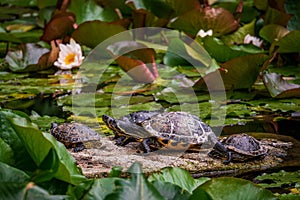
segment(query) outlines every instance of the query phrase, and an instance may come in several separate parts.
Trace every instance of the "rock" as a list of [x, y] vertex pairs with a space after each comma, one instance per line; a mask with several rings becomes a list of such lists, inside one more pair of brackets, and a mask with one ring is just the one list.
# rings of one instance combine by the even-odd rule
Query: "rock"
[[299, 154], [300, 142], [288, 136], [262, 133], [260, 134], [250, 134], [260, 140], [268, 149], [268, 155], [260, 160], [256, 160], [239, 163], [231, 163], [228, 165], [224, 165], [221, 160], [211, 158], [206, 154], [212, 149], [201, 149], [199, 152], [193, 153], [171, 152], [167, 153], [159, 151], [149, 153], [147, 155], [143, 153], [140, 143], [132, 142], [124, 147], [115, 145], [111, 137], [102, 138], [102, 146], [98, 149], [85, 149], [80, 152], [69, 152], [74, 156], [84, 175], [89, 178], [103, 177], [107, 177], [113, 166], [121, 166], [124, 172], [136, 161], [142, 163], [143, 171], [147, 174], [160, 170], [166, 167], [180, 167], [186, 169], [195, 177], [208, 176], [206, 177], [225, 176], [240, 176], [244, 174], [260, 172], [274, 168], [278, 169], [282, 167], [295, 165], [300, 166], [300, 158]]

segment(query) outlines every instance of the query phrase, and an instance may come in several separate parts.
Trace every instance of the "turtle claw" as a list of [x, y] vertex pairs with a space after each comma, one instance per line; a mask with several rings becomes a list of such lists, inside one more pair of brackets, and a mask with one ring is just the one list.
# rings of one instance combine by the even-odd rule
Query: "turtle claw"
[[227, 165], [231, 162], [232, 158], [232, 155], [230, 151], [228, 151], [227, 154], [227, 158], [224, 162], [223, 160], [223, 164]]
[[148, 139], [144, 139], [142, 142], [142, 144], [145, 150], [145, 153], [148, 154], [152, 151], [151, 150], [148, 144], [149, 140]]

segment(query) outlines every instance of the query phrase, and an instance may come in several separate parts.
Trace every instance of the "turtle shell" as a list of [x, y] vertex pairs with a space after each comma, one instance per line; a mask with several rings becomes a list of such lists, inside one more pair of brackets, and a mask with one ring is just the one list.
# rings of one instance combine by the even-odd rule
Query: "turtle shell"
[[141, 123], [142, 127], [150, 133], [157, 137], [169, 140], [173, 140], [179, 142], [194, 144], [202, 144], [209, 141], [209, 137], [215, 136], [211, 128], [197, 117], [191, 114], [184, 112], [164, 112], [154, 116], [147, 120], [146, 120]]
[[116, 136], [117, 141], [116, 142], [117, 145], [125, 145], [129, 142], [134, 141], [142, 142], [145, 148], [146, 152], [150, 151], [149, 145], [155, 148], [165, 147], [170, 144], [178, 148], [178, 144], [183, 144], [182, 148], [188, 146], [198, 146], [203, 144], [206, 142], [214, 143], [218, 142], [217, 138], [209, 126], [204, 123], [197, 117], [185, 112], [172, 112], [150, 111], [138, 111], [125, 116], [118, 120], [106, 115], [103, 115], [103, 120], [109, 128], [113, 130]]
[[216, 158], [222, 158], [227, 157], [228, 153], [229, 152], [230, 152], [231, 158], [224, 162], [228, 162], [233, 161], [240, 162], [247, 161], [252, 159], [256, 159], [262, 158], [267, 155], [267, 150], [258, 140], [251, 136], [243, 133], [244, 134], [235, 134], [228, 137], [222, 139], [221, 142], [225, 147], [227, 152], [220, 151], [216, 149], [212, 150], [209, 154], [211, 157]]
[[67, 148], [72, 148], [73, 146], [75, 152], [83, 150], [85, 148], [89, 148], [96, 147], [101, 145], [101, 136], [92, 129], [87, 126], [83, 124], [75, 123], [63, 123], [59, 125], [55, 124], [57, 123], [52, 123], [52, 124], [50, 132], [57, 140], [64, 144]]

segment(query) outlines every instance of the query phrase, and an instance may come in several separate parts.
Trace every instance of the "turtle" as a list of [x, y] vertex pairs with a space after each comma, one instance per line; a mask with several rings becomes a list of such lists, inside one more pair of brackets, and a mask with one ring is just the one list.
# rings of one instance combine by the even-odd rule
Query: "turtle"
[[213, 158], [226, 158], [226, 161], [224, 161], [224, 164], [228, 164], [232, 161], [241, 162], [243, 162], [254, 159], [259, 159], [265, 157], [267, 154], [267, 148], [256, 139], [253, 137], [247, 134], [243, 133], [239, 134], [234, 134], [229, 136], [222, 139], [221, 142], [225, 147], [226, 148], [226, 152], [223, 151], [218, 148], [214, 148], [208, 155]]
[[63, 123], [59, 125], [55, 123], [52, 123], [51, 126], [50, 132], [56, 139], [62, 143], [68, 148], [73, 148], [74, 152], [78, 152], [81, 151], [86, 148], [90, 148], [97, 147], [101, 146], [101, 135], [94, 131], [94, 130], [83, 124], [77, 123]]
[[150, 147], [158, 148], [167, 147], [175, 150], [184, 148], [186, 150], [200, 147], [203, 144], [207, 142], [215, 144], [215, 148], [221, 151], [226, 151], [225, 147], [220, 143], [211, 128], [197, 117], [189, 113], [180, 111], [174, 112], [148, 111], [138, 111], [124, 116], [118, 120], [107, 115], [103, 115], [102, 118], [108, 127], [115, 133], [116, 145], [123, 146], [133, 141], [141, 142], [146, 153], [152, 152]]

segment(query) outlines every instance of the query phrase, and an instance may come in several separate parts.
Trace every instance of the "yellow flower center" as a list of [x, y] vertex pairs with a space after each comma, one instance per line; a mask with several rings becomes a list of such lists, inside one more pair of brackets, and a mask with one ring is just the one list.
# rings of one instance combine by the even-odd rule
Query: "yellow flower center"
[[76, 53], [75, 55], [75, 53], [72, 53], [68, 54], [65, 58], [65, 60], [64, 60], [67, 65], [68, 65], [74, 62], [75, 60]]

